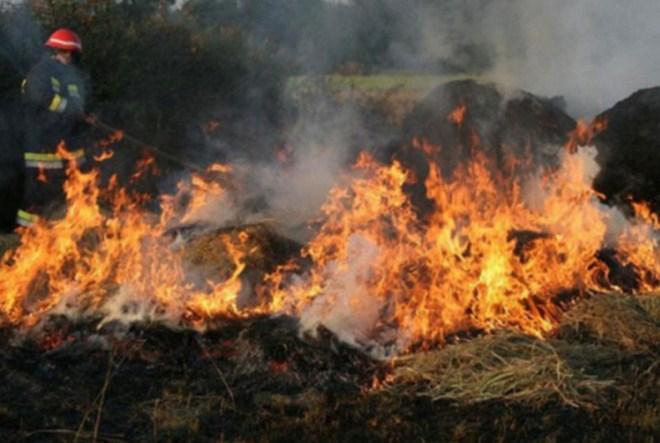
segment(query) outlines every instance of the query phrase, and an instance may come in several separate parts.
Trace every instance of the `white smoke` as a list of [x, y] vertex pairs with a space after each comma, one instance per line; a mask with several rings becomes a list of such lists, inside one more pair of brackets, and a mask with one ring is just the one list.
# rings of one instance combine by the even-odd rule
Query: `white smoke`
[[329, 191], [336, 182], [346, 160], [346, 149], [332, 143], [325, 145], [311, 143], [298, 146], [293, 155], [295, 155], [290, 164], [281, 165], [265, 164], [254, 168], [253, 177], [261, 189], [268, 197], [268, 209], [264, 215], [277, 220], [284, 232], [299, 240], [304, 241], [305, 226], [319, 215], [319, 209], [328, 196]]
[[610, 107], [639, 89], [659, 85], [657, 72], [660, 68], [660, 28], [657, 21], [660, 16], [660, 3], [656, 0], [633, 0], [626, 2], [610, 0], [566, 0], [544, 1], [510, 0], [505, 2], [482, 0], [449, 0], [443, 8], [433, 7], [431, 11], [423, 10], [419, 20], [422, 40], [419, 56], [429, 58], [457, 57], [456, 47], [472, 44], [490, 49], [493, 66], [487, 75], [493, 79], [543, 95], [565, 97], [570, 112], [575, 116], [590, 117]]
[[359, 235], [353, 235], [348, 240], [348, 258], [349, 266], [340, 266], [335, 263], [330, 263], [325, 271], [328, 276], [328, 283], [324, 288], [324, 292], [313, 300], [312, 304], [302, 313], [300, 320], [302, 331], [315, 334], [318, 327], [322, 325], [337, 335], [339, 339], [354, 346], [363, 346], [368, 343], [374, 329], [377, 325], [384, 301], [370, 295], [368, 282], [371, 268], [378, 260], [379, 250], [376, 244]]

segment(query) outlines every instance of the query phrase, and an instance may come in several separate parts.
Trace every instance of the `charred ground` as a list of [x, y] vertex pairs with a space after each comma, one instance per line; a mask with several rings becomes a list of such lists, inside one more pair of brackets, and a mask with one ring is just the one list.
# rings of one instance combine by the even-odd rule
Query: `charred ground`
[[552, 335], [543, 340], [507, 331], [457, 342], [446, 347], [401, 357], [393, 362], [375, 360], [337, 341], [329, 331], [320, 331], [316, 338], [298, 336], [296, 320], [284, 317], [218, 321], [217, 329], [201, 334], [138, 324], [127, 330], [111, 324], [97, 331], [93, 322], [75, 323], [54, 318], [48, 330], [18, 342], [10, 339], [14, 331], [4, 330], [2, 342], [2, 407], [0, 417], [4, 441], [279, 441], [289, 441], [292, 435], [324, 441], [399, 440], [472, 441], [486, 437], [493, 441], [613, 441], [652, 441], [659, 431], [658, 405], [660, 324], [657, 314], [658, 297], [625, 298], [620, 295], [598, 295], [577, 305]]

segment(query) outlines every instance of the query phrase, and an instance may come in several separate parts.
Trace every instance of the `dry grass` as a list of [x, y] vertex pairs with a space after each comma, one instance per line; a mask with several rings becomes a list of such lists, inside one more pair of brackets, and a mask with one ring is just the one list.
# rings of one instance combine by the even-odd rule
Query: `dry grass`
[[640, 304], [653, 320], [660, 323], [660, 292], [656, 293], [648, 294], [636, 297]]
[[574, 341], [597, 343], [616, 346], [623, 349], [641, 351], [656, 348], [660, 345], [660, 324], [658, 320], [658, 303], [659, 297], [649, 297], [641, 298], [613, 293], [595, 295], [589, 300], [583, 301], [566, 313], [558, 329], [556, 336], [562, 339]]
[[482, 337], [463, 343], [451, 345], [441, 350], [413, 355], [400, 359], [395, 363], [394, 386], [413, 383], [424, 386], [418, 390], [418, 395], [427, 396], [434, 400], [446, 399], [468, 404], [491, 400], [512, 401], [538, 405], [557, 400], [573, 407], [592, 408], [602, 402], [607, 391], [615, 384], [615, 380], [588, 374], [570, 364], [562, 355], [561, 343], [546, 342], [536, 338], [511, 332], [504, 332]]
[[395, 395], [407, 394], [430, 399], [435, 402], [442, 400], [453, 401], [458, 407], [471, 407], [490, 402], [525, 406], [535, 410], [559, 405], [593, 413], [614, 414], [620, 424], [633, 424], [647, 431], [659, 429], [660, 417], [656, 399], [660, 378], [658, 355], [660, 340], [660, 324], [658, 320], [659, 297], [655, 295], [636, 297], [619, 294], [601, 294], [581, 301], [568, 311], [555, 331], [543, 339], [508, 331], [504, 331], [447, 346], [443, 349], [410, 355], [396, 360], [387, 390]]

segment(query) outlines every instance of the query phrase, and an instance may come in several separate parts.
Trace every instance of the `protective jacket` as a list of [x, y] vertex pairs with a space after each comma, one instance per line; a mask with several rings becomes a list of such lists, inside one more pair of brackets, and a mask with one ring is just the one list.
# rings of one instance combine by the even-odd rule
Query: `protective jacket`
[[58, 152], [58, 148], [63, 142], [63, 146], [79, 162], [84, 161], [84, 152], [79, 144], [84, 127], [84, 117], [86, 86], [82, 73], [72, 64], [64, 64], [51, 57], [45, 57], [31, 69], [21, 87], [25, 103], [24, 154], [26, 177], [22, 209], [18, 211], [17, 222], [21, 225], [31, 225], [54, 206], [64, 202], [62, 187], [65, 177], [66, 160]]
[[86, 89], [81, 72], [74, 65], [66, 65], [50, 57], [45, 57], [31, 69], [23, 83], [23, 93], [26, 104], [26, 128], [25, 147], [26, 153], [32, 152], [39, 153], [56, 153], [58, 145], [63, 141], [70, 152], [77, 148], [76, 139], [83, 129], [84, 105]]

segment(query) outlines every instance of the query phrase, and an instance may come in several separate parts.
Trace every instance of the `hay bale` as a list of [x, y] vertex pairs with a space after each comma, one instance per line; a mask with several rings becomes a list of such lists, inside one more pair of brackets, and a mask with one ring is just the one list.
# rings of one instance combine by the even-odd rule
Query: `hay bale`
[[199, 233], [187, 241], [183, 248], [182, 254], [188, 270], [192, 271], [204, 281], [221, 281], [230, 277], [235, 268], [230, 249], [232, 247], [244, 253], [244, 262], [246, 266], [244, 273], [252, 283], [260, 282], [260, 277], [274, 270], [277, 265], [284, 263], [293, 257], [300, 251], [301, 245], [294, 241], [279, 235], [270, 223], [257, 223], [248, 225], [230, 227]]
[[660, 86], [638, 91], [602, 113], [597, 118], [607, 121], [607, 129], [600, 134], [594, 140], [599, 152], [597, 159], [602, 168], [594, 183], [595, 189], [606, 196], [609, 202], [624, 203], [631, 196], [636, 200], [648, 201], [656, 213], [660, 213], [660, 179], [658, 175], [660, 168], [660, 157], [658, 153], [660, 146]]
[[[499, 171], [510, 174], [528, 173], [534, 167], [559, 165], [559, 152], [577, 123], [557, 105], [556, 101], [539, 97], [521, 90], [511, 90], [493, 83], [482, 83], [472, 80], [461, 80], [447, 83], [436, 88], [408, 114], [399, 140], [388, 148], [387, 155], [396, 157], [407, 167], [413, 171], [418, 181], [410, 188], [416, 208], [425, 208], [430, 203], [425, 201], [424, 181], [428, 174], [428, 157], [439, 165], [444, 176], [449, 176], [461, 164], [473, 158], [476, 152], [485, 155]], [[415, 147], [413, 139], [422, 139], [439, 148], [428, 154]], [[462, 123], [457, 123], [454, 112], [462, 108]], [[517, 166], [511, 159], [526, 160]]]
[[589, 299], [583, 300], [565, 314], [556, 332], [557, 338], [573, 341], [599, 343], [634, 351], [646, 351], [660, 348], [660, 322], [649, 313], [640, 302], [639, 298], [613, 293], [596, 295]]
[[415, 354], [396, 361], [394, 372], [394, 389], [411, 384], [417, 391], [417, 395], [429, 397], [433, 400], [452, 400], [464, 405], [494, 400], [519, 402], [540, 407], [549, 402], [558, 402], [575, 407], [593, 408], [605, 401], [605, 395], [609, 388], [615, 384], [614, 380], [590, 374], [576, 368], [562, 357], [558, 343], [546, 342], [536, 338], [515, 333], [505, 332], [486, 336], [431, 352]]
[[[480, 83], [473, 80], [462, 80], [446, 83], [436, 88], [408, 114], [403, 131], [403, 143], [417, 136], [443, 148], [434, 154], [444, 173], [450, 173], [459, 163], [470, 158], [475, 147], [498, 162], [506, 162], [508, 156], [512, 154], [519, 158], [528, 157], [534, 165], [547, 164], [556, 164], [561, 148], [566, 141], [568, 133], [574, 129], [576, 124], [553, 100], [543, 98], [521, 90], [512, 90], [493, 83]], [[463, 120], [460, 124], [450, 118], [450, 114], [464, 105]], [[479, 146], [475, 146], [475, 135], [480, 139]]]

